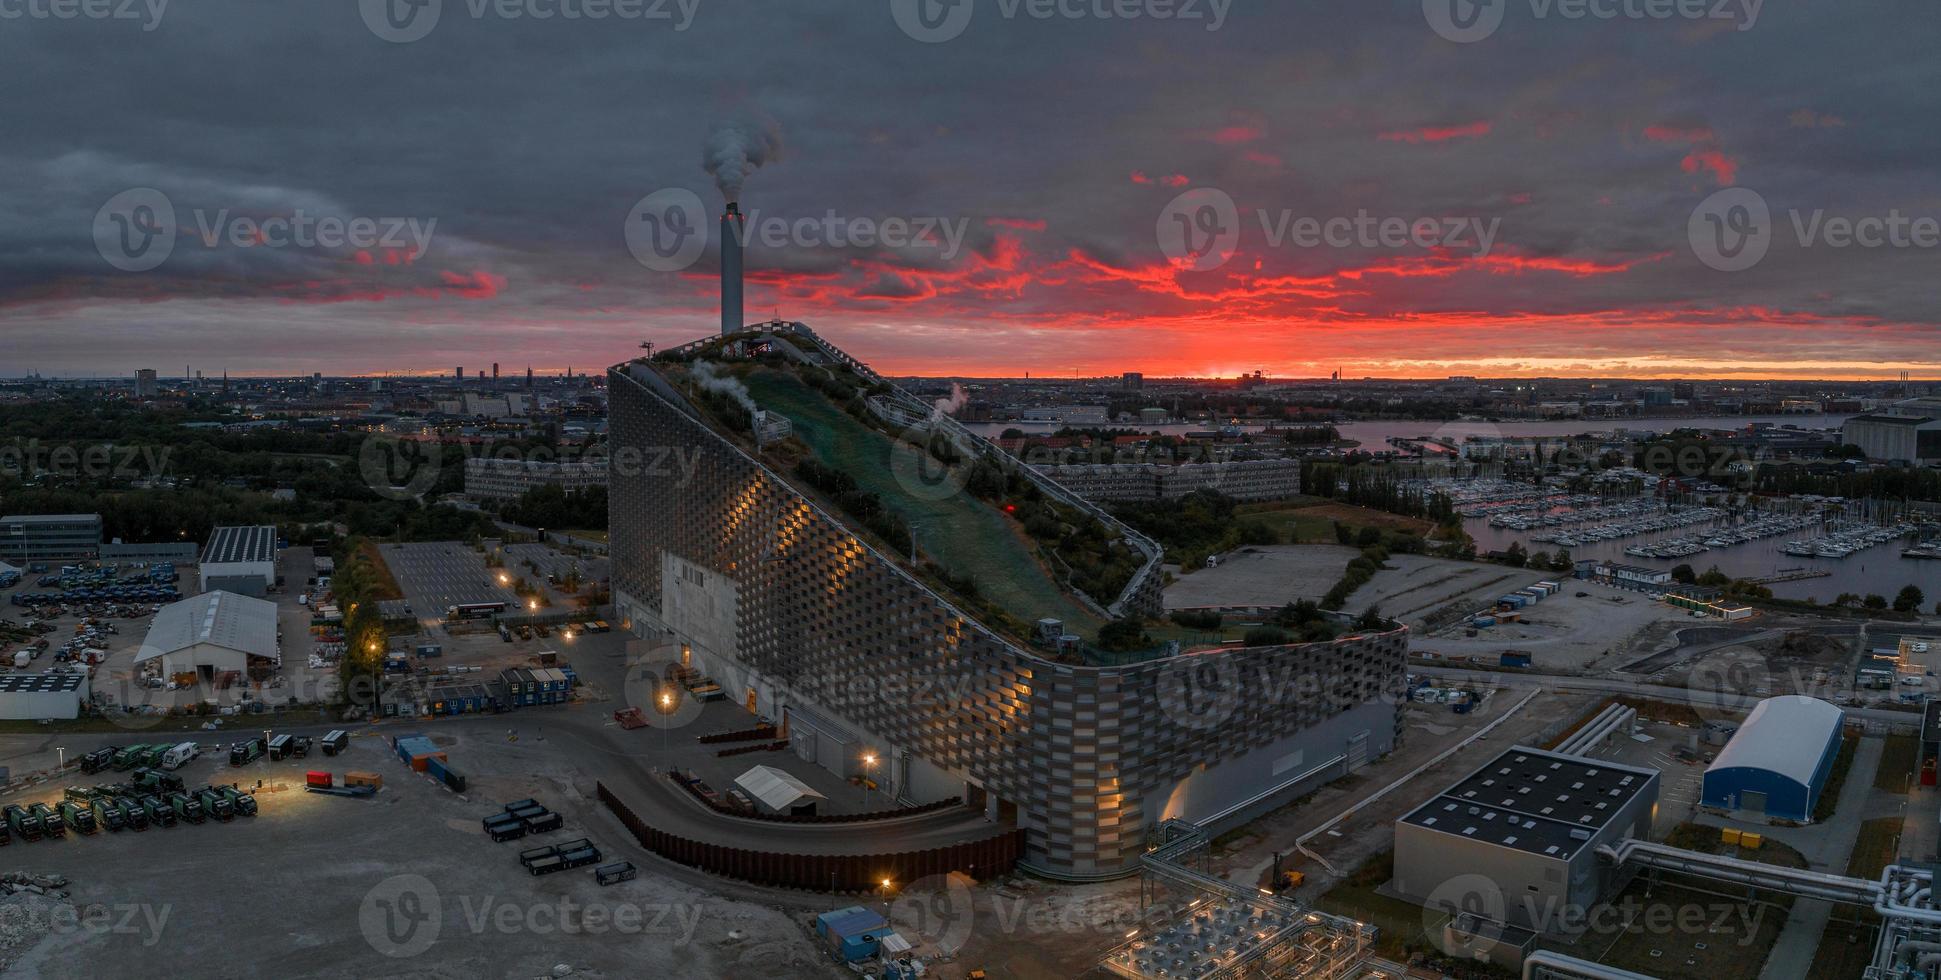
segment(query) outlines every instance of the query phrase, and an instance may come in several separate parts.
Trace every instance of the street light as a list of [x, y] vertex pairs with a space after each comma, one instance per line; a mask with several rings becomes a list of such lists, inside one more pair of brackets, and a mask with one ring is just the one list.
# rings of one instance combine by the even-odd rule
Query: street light
[[65, 751], [64, 747], [57, 747], [58, 759], [59, 759], [57, 768], [64, 768], [65, 764]]
[[663, 744], [664, 756], [668, 755], [671, 748], [670, 744], [669, 725], [667, 718], [670, 713], [673, 700], [671, 693], [663, 690], [659, 696], [659, 703], [663, 719]]
[[[873, 770], [878, 757], [873, 753], [865, 753], [862, 760], [865, 766], [866, 774], [865, 792], [867, 805], [874, 785]], [[885, 888], [889, 879], [885, 879]]]

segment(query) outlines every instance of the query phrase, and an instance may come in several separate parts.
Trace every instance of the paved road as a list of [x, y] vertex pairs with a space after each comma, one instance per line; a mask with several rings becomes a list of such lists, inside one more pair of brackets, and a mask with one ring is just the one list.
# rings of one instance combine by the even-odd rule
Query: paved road
[[[1798, 849], [1806, 857], [1812, 870], [1844, 874], [1862, 822], [1869, 816], [1868, 803], [1874, 788], [1874, 776], [1885, 745], [1881, 738], [1865, 738], [1859, 743], [1843, 784], [1833, 817], [1823, 824], [1800, 828], [1771, 827], [1765, 833]], [[1759, 980], [1804, 980], [1831, 913], [1831, 903], [1820, 899], [1797, 898], [1778, 938], [1768, 955]]]
[[[1725, 692], [1612, 678], [1582, 677], [1517, 673], [1463, 668], [1411, 665], [1410, 672], [1422, 675], [1487, 683], [1506, 688], [1540, 687], [1552, 690], [1631, 695], [1649, 699], [1739, 711], [1749, 711], [1765, 698], [1753, 695], [1736, 695]], [[1918, 725], [1921, 719], [1920, 712], [1846, 706], [1843, 710], [1849, 718], [1891, 724]]]

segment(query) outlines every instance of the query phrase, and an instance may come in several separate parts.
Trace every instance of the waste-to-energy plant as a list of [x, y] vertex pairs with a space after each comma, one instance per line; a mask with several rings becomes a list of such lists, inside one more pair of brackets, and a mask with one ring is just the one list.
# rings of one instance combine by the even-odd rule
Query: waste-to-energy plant
[[[872, 776], [890, 797], [913, 805], [955, 797], [1027, 832], [1026, 865], [1048, 875], [1079, 880], [1134, 873], [1151, 829], [1167, 819], [1230, 827], [1388, 752], [1398, 738], [1408, 636], [1400, 627], [1340, 628], [1336, 640], [1245, 649], [1099, 641], [1106, 623], [1160, 613], [1160, 547], [883, 378], [800, 324], [775, 322], [696, 341], [609, 370], [614, 452], [685, 459], [686, 465], [614, 468], [610, 495], [615, 606], [628, 629], [679, 650], [683, 667], [711, 676], [733, 700], [787, 727], [793, 751], [844, 776]], [[756, 436], [774, 416], [786, 417], [794, 434], [772, 443]], [[740, 292], [723, 284], [724, 306]]]

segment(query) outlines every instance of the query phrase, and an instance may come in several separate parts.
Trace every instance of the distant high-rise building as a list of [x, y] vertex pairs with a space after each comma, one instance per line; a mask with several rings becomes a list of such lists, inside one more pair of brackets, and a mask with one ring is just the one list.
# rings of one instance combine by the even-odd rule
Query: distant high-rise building
[[135, 393], [137, 397], [148, 398], [154, 397], [158, 394], [159, 388], [157, 378], [157, 372], [153, 369], [139, 369], [136, 376]]
[[464, 379], [464, 368], [461, 366], [455, 368], [455, 380], [456, 380], [462, 383]]
[[498, 382], [500, 378], [500, 366], [498, 362], [493, 362], [491, 369], [491, 376], [494, 383]]
[[533, 387], [534, 377], [532, 366], [531, 368], [530, 364], [526, 370], [526, 387], [530, 389]]
[[1122, 375], [1122, 387], [1127, 390], [1141, 390], [1143, 387], [1143, 374], [1138, 372], [1127, 372]]

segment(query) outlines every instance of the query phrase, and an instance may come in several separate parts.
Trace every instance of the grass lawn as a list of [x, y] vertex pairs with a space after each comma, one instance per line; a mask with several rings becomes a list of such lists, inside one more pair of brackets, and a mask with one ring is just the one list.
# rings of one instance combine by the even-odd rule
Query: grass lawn
[[1915, 735], [1890, 735], [1885, 738], [1884, 747], [1874, 779], [1875, 788], [1898, 794], [1906, 792], [1919, 760], [1919, 742]]
[[1435, 526], [1433, 522], [1423, 519], [1403, 516], [1369, 508], [1333, 502], [1318, 498], [1300, 498], [1293, 501], [1243, 505], [1236, 509], [1236, 518], [1252, 518], [1275, 515], [1300, 518], [1306, 527], [1313, 528], [1328, 524], [1326, 541], [1333, 542], [1332, 522], [1341, 522], [1357, 527], [1374, 527], [1427, 535]]
[[896, 459], [905, 461], [904, 473], [914, 471], [918, 451], [865, 426], [791, 375], [762, 369], [743, 379], [756, 403], [790, 418], [796, 436], [808, 444], [818, 460], [851, 476], [860, 488], [874, 493], [909, 525], [922, 553], [954, 574], [974, 581], [980, 595], [1028, 624], [1045, 617], [1060, 619], [1075, 632], [1093, 635], [1102, 621], [1065, 593], [1037, 557], [1032, 546], [1003, 515], [964, 492], [949, 493], [936, 500], [911, 494], [898, 481]]
[[571, 530], [562, 532], [572, 537], [604, 543], [608, 541], [609, 532], [605, 530]]
[[1859, 830], [1854, 849], [1849, 859], [1846, 872], [1847, 876], [1867, 879], [1878, 879], [1882, 870], [1896, 858], [1903, 822], [1900, 816], [1864, 820]]
[[1810, 977], [1861, 977], [1871, 962], [1878, 931], [1878, 917], [1869, 909], [1863, 910], [1837, 904], [1824, 930], [1813, 960], [1806, 974]]

